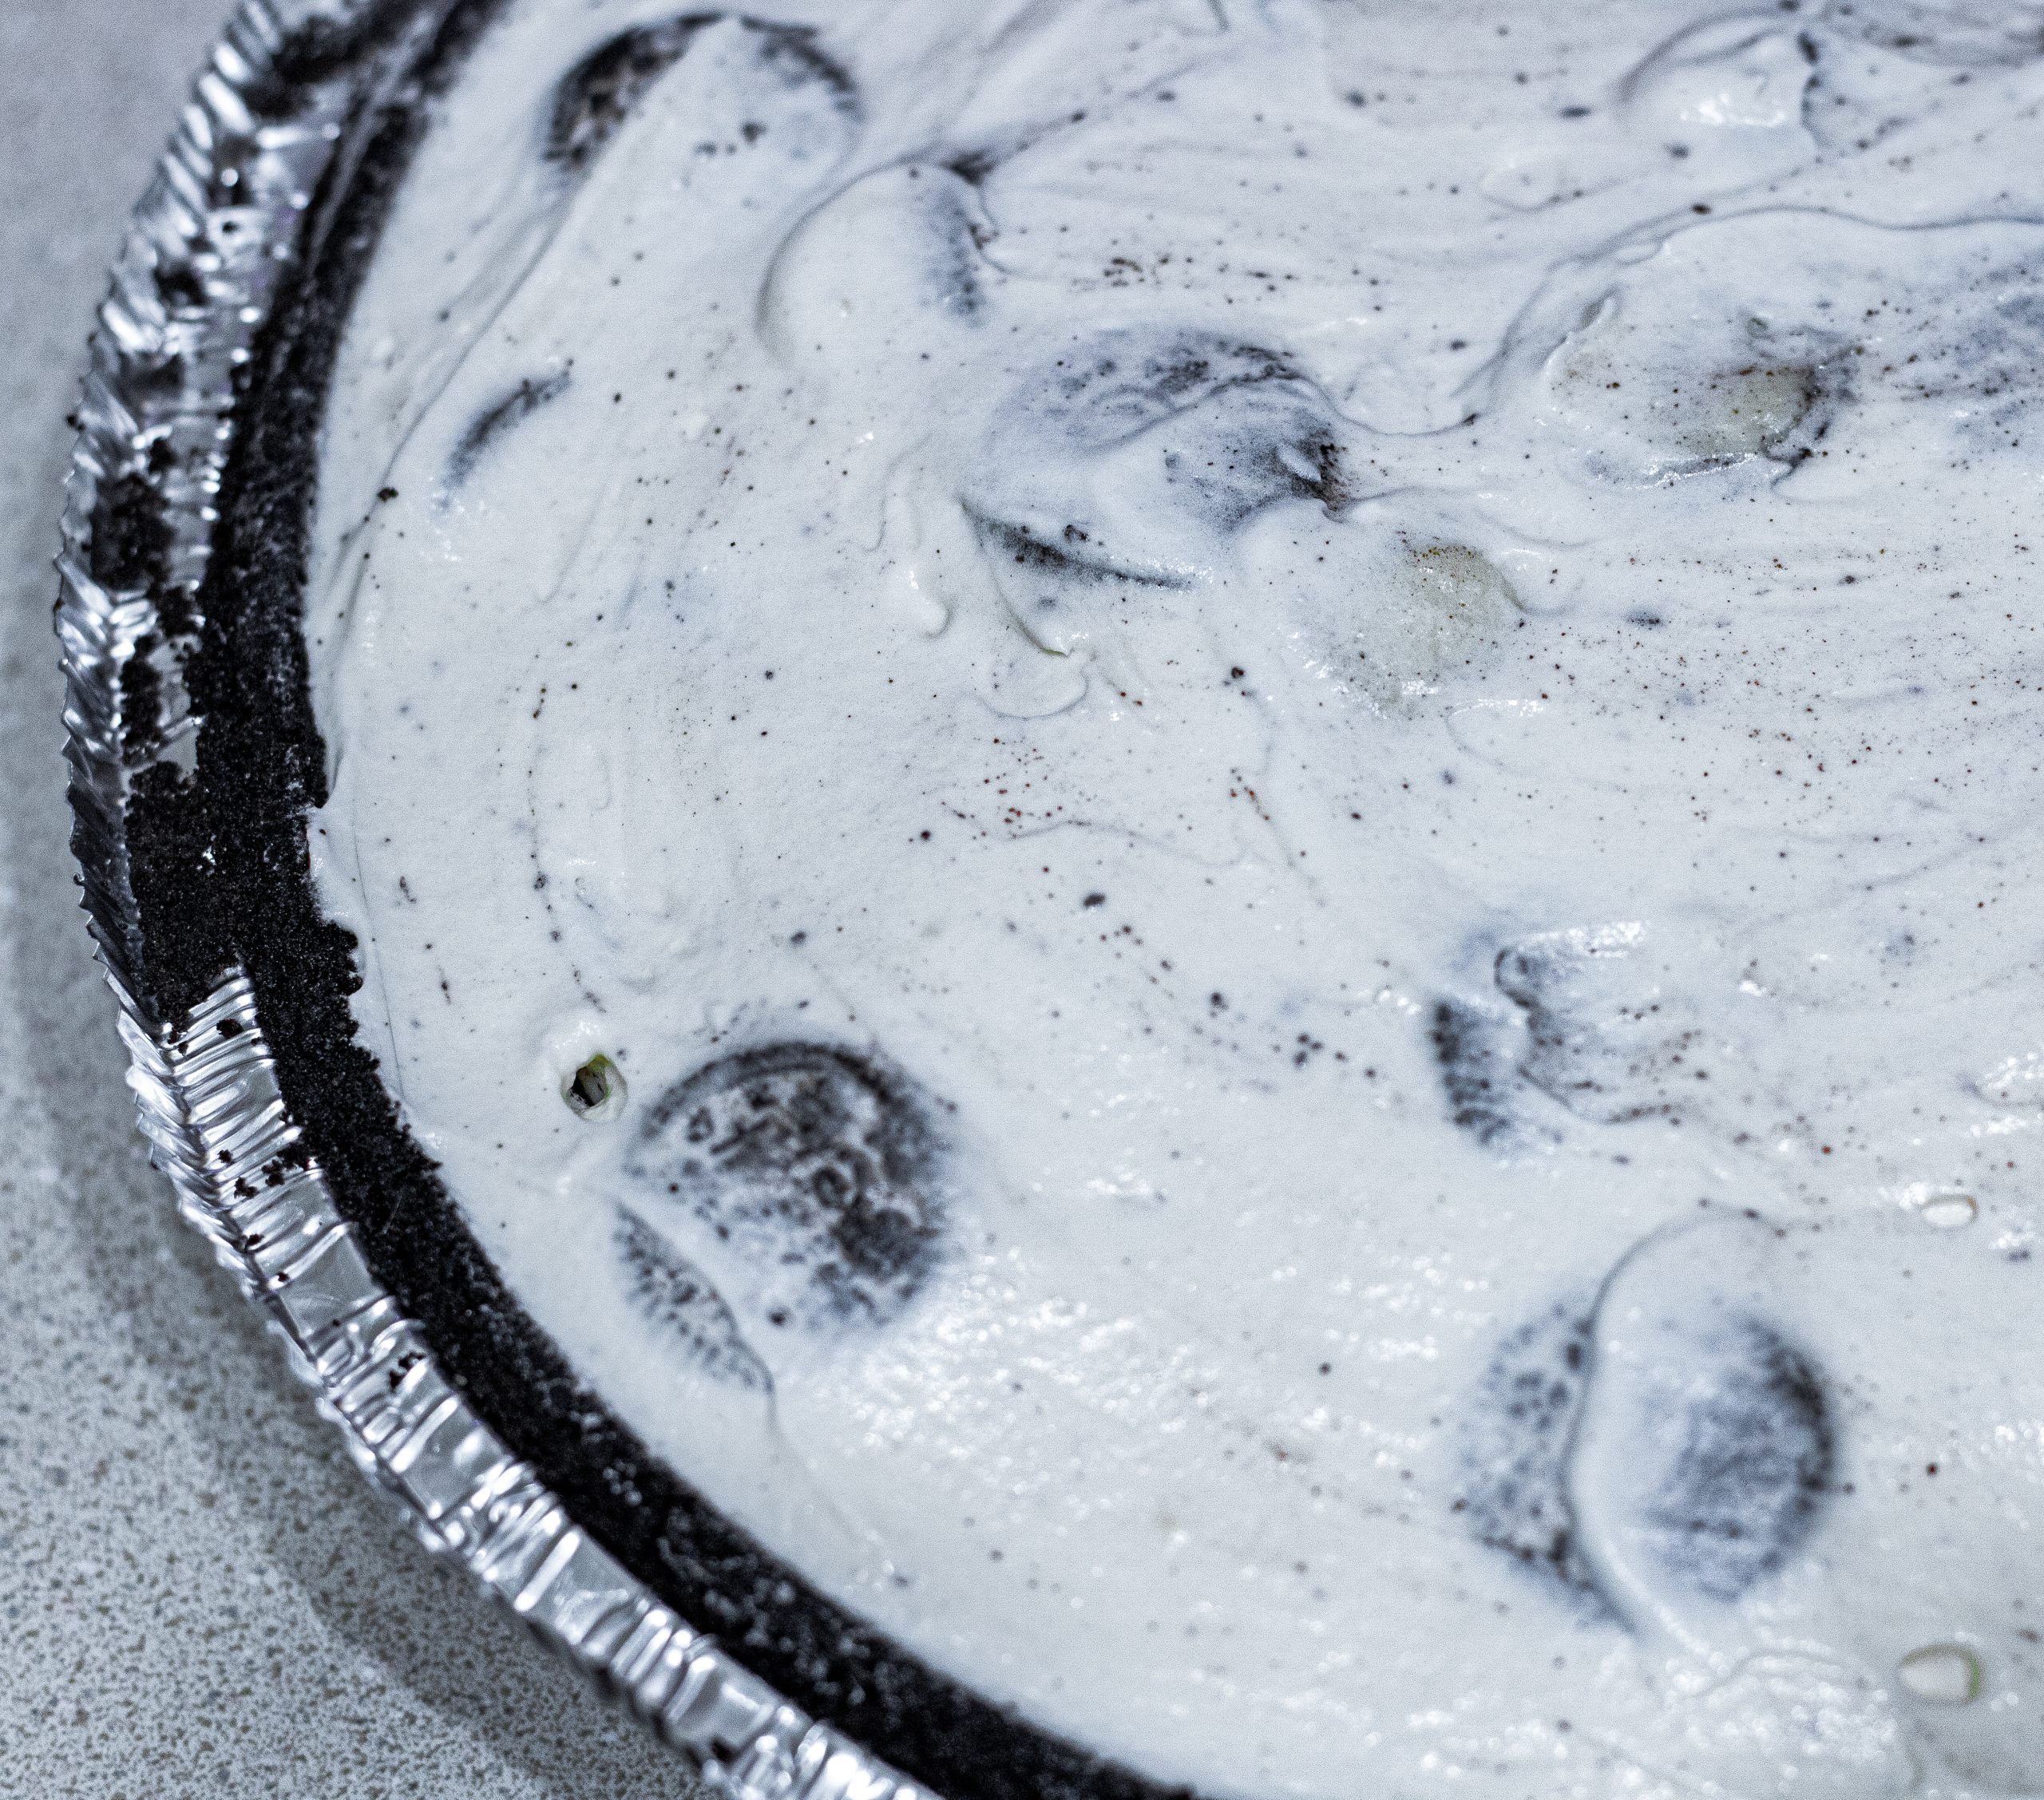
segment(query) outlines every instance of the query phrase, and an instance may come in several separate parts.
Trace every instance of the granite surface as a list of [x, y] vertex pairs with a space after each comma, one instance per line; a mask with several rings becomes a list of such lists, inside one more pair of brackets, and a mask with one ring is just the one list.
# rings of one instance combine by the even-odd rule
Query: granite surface
[[0, 1794], [82, 1800], [406, 1796], [408, 1800], [683, 1795], [694, 1786], [678, 1762], [587, 1691], [453, 1571], [434, 1565], [357, 1474], [248, 1310], [175, 1212], [135, 1133], [111, 1002], [91, 957], [67, 851], [50, 564], [85, 338], [125, 223], [227, 0], [7, 0], [0, 9]]

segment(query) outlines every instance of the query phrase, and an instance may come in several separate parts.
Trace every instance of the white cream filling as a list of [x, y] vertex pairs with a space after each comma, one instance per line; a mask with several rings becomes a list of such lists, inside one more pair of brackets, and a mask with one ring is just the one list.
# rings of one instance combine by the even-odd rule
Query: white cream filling
[[[323, 896], [362, 940], [357, 1017], [417, 1135], [532, 1316], [660, 1455], [813, 1581], [952, 1675], [1151, 1775], [1239, 1795], [1947, 1796], [2044, 1792], [2044, 1359], [2036, 1351], [2039, 750], [2044, 424], [2044, 14], [2033, 6], [1845, 4], [1720, 14], [1693, 0], [1369, 6], [1303, 0], [796, 6], [858, 103], [793, 38], [733, 17], [698, 29], [579, 176], [542, 155], [558, 81], [596, 45], [678, 10], [638, 0], [520, 0], [481, 48], [424, 148], [354, 317], [329, 421], [307, 635], [334, 793], [309, 829]], [[868, 1058], [928, 1106], [929, 1254], [834, 1291], [683, 1172], [682, 1082], [719, 1059], [798, 1042]], [[625, 1086], [587, 1118], [563, 1091], [600, 1054]]]

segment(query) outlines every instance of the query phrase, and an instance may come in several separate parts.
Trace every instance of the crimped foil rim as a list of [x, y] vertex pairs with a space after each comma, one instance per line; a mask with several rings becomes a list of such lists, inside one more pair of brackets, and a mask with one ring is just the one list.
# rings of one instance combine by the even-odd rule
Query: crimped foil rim
[[104, 489], [149, 469], [153, 449], [174, 442], [186, 453], [153, 487], [172, 533], [168, 558], [180, 583], [195, 585], [210, 553], [239, 376], [288, 264], [296, 227], [340, 138], [347, 84], [328, 83], [281, 124], [261, 119], [251, 98], [275, 78], [277, 55], [297, 30], [344, 30], [376, 14], [380, 0], [244, 0], [203, 71], [133, 222], [93, 334], [63, 519], [56, 622], [66, 682], [68, 783], [89, 926], [118, 1009], [140, 1122], [181, 1209], [284, 1343], [291, 1363], [371, 1482], [394, 1502], [430, 1550], [454, 1557], [553, 1650], [627, 1706], [720, 1790], [742, 1800], [924, 1800], [925, 1792], [830, 1726], [814, 1720], [677, 1615], [580, 1528], [529, 1464], [517, 1458], [445, 1376], [422, 1335], [372, 1273], [284, 1102], [249, 980], [236, 968], [181, 1017], [160, 1020], [145, 997], [143, 923], [129, 874], [128, 801], [150, 770], [189, 771], [199, 724], [166, 642], [179, 623], [163, 619], [145, 580], [124, 585], [97, 567], [93, 535]]

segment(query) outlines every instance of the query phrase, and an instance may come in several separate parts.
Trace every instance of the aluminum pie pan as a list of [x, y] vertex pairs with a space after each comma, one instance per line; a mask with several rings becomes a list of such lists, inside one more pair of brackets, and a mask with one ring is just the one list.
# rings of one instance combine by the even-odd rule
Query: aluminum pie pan
[[67, 762], [85, 912], [118, 1011], [141, 1124], [186, 1216], [266, 1317], [358, 1465], [434, 1552], [455, 1557], [553, 1650], [627, 1706], [721, 1790], [745, 1800], [1160, 1800], [1156, 1784], [1025, 1724], [897, 1652], [870, 1685], [889, 1689], [854, 1719], [898, 1718], [928, 1696], [929, 1729], [898, 1736], [917, 1774], [904, 1774], [753, 1667], [778, 1642], [749, 1632], [736, 1652], [589, 1521], [485, 1406], [387, 1280], [308, 1104], [271, 952], [235, 919], [221, 865], [234, 866], [243, 833], [303, 829], [303, 808], [287, 820], [239, 817], [203, 789], [208, 731], [229, 729], [220, 684], [194, 677], [220, 626], [204, 603], [234, 572], [235, 469], [262, 451], [263, 386], [284, 378], [263, 360], [268, 328], [291, 322], [295, 276], [349, 216], [331, 198], [373, 180], [377, 127], [440, 43], [477, 34], [501, 0], [243, 0], [198, 81], [131, 227], [93, 338], [62, 528], [56, 625], [66, 678]]

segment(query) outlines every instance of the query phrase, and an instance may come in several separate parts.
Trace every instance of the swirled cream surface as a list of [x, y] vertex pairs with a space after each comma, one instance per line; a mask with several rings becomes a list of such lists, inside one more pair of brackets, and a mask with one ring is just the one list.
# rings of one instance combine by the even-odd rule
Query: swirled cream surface
[[685, 1478], [819, 1586], [950, 1675], [1151, 1776], [1241, 1797], [1954, 1797], [2044, 1792], [2044, 1263], [2034, 1259], [2044, 1106], [2044, 11], [2032, 5], [1386, 0], [845, 1], [740, 17], [616, 0], [516, 0], [441, 108], [355, 313], [327, 430], [307, 633], [333, 792], [307, 827], [325, 900], [361, 939], [357, 1018], [414, 1131], [515, 1293], [607, 1402]]

